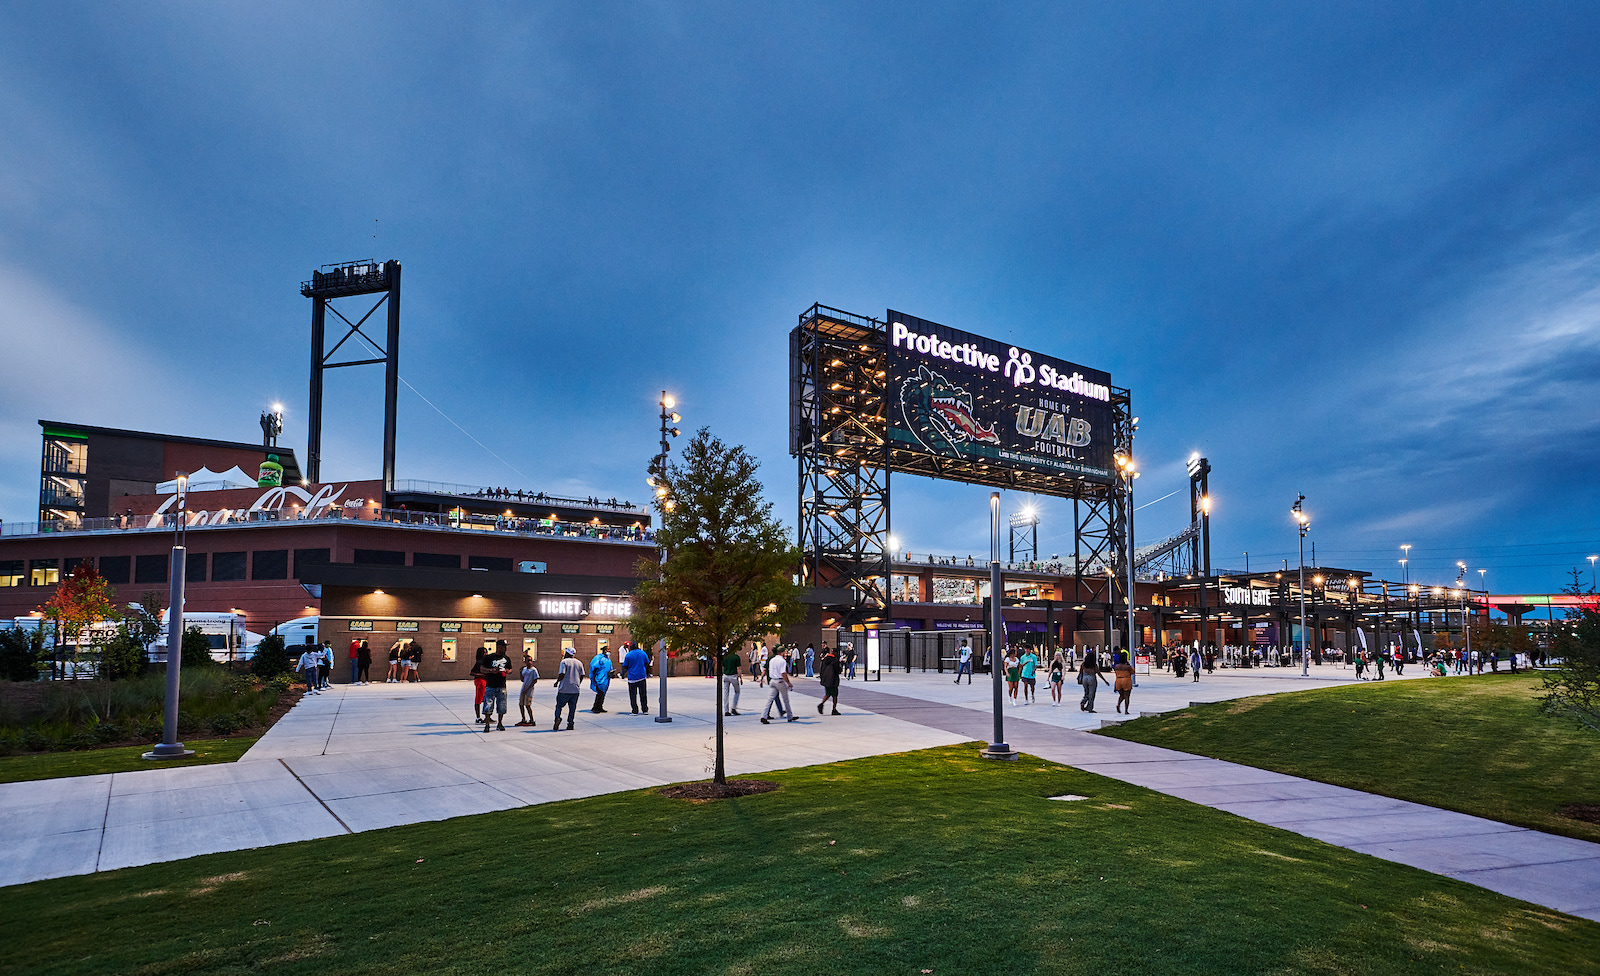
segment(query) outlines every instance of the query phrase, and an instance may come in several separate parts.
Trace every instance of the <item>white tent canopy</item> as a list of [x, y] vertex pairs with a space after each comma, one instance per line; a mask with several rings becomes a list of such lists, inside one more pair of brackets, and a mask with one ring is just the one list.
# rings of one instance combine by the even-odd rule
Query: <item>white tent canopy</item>
[[[207, 466], [188, 475], [187, 491], [193, 492], [198, 491], [250, 488], [257, 487], [257, 477], [246, 473], [237, 466], [222, 472], [213, 472]], [[175, 479], [157, 484], [157, 494], [175, 494], [177, 490], [177, 481]]]

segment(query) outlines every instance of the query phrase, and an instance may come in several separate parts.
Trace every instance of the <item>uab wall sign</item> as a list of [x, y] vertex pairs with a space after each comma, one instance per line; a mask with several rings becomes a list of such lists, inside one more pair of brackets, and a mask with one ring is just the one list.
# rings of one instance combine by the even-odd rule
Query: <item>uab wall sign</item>
[[439, 626], [441, 632], [450, 633], [460, 633], [462, 630], [462, 625], [460, 621], [440, 621]]
[[566, 634], [577, 634], [580, 632], [580, 628], [578, 624], [564, 624], [566, 623], [560, 625], [561, 633]]
[[492, 623], [484, 623], [482, 626], [482, 632], [487, 634], [490, 633], [497, 634], [503, 632], [504, 627], [503, 623], [497, 622]]
[[523, 633], [528, 634], [539, 634], [543, 632], [543, 623], [537, 623], [523, 622], [522, 627]]
[[419, 623], [415, 620], [398, 620], [395, 626], [396, 631], [404, 633], [417, 632], [419, 629]]
[[595, 628], [596, 635], [597, 634], [607, 635], [615, 633], [616, 627], [614, 624], [598, 624]]
[[352, 619], [349, 623], [348, 630], [354, 632], [369, 632], [373, 631], [373, 621], [369, 619]]

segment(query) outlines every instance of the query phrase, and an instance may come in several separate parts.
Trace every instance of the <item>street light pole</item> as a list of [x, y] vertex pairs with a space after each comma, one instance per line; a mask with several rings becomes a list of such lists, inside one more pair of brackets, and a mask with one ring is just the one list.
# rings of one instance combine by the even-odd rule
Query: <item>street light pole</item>
[[[665, 512], [670, 512], [675, 505], [665, 481], [667, 459], [670, 449], [670, 437], [679, 436], [680, 430], [674, 425], [681, 420], [680, 415], [671, 411], [676, 401], [663, 390], [659, 401], [660, 413], [660, 451], [652, 461], [648, 483], [654, 488]], [[658, 674], [658, 714], [653, 720], [658, 723], [669, 723], [673, 721], [668, 713], [667, 668], [667, 656], [664, 638], [658, 642], [657, 664]], [[720, 670], [723, 648], [709, 649], [709, 656]], [[667, 557], [663, 548], [659, 557], [663, 566]]]
[[1591, 564], [1591, 591], [1596, 590], [1596, 571], [1595, 569], [1597, 560], [1600, 560], [1600, 556], [1595, 555], [1591, 555], [1587, 557]]
[[1310, 524], [1309, 516], [1302, 510], [1305, 497], [1302, 492], [1292, 507], [1292, 516], [1299, 525], [1299, 607], [1301, 622], [1300, 651], [1302, 658], [1302, 676], [1309, 677], [1309, 655], [1306, 644], [1305, 580], [1304, 571], [1304, 540]]
[[1004, 731], [1002, 677], [1005, 634], [1002, 611], [1003, 580], [1001, 572], [999, 531], [999, 512], [1000, 492], [991, 492], [990, 507], [991, 522], [990, 597], [990, 660], [993, 701], [994, 733], [991, 744], [979, 753], [980, 757], [995, 760], [1016, 760], [1017, 754], [1005, 741]]
[[1399, 561], [1402, 566], [1403, 572], [1403, 584], [1409, 584], [1408, 570], [1409, 550], [1413, 546], [1410, 544], [1404, 544], [1400, 546], [1405, 555]]
[[166, 693], [164, 707], [162, 742], [143, 755], [144, 759], [159, 760], [188, 757], [195, 753], [177, 741], [183, 621], [183, 611], [186, 574], [186, 476], [180, 474], [177, 479], [177, 489], [175, 505], [175, 532], [170, 564], [169, 596], [166, 673]]

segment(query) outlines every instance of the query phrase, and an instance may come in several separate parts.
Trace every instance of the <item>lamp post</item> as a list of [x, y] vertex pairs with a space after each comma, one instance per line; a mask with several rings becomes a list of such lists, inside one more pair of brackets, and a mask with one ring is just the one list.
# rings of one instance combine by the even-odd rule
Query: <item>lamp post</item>
[[1131, 455], [1118, 452], [1115, 457], [1125, 495], [1126, 522], [1125, 555], [1127, 570], [1127, 628], [1125, 644], [1129, 664], [1133, 664], [1133, 636], [1135, 632], [1135, 582], [1133, 512], [1133, 482], [1140, 475]]
[[157, 760], [180, 758], [193, 755], [195, 751], [186, 749], [177, 739], [183, 624], [183, 612], [186, 569], [186, 475], [180, 474], [177, 479], [175, 531], [170, 563], [166, 690], [164, 709], [162, 742], [143, 755], [144, 759]]
[[1596, 571], [1595, 569], [1597, 560], [1600, 560], [1600, 556], [1595, 555], [1591, 555], [1587, 557], [1591, 564], [1591, 590], [1596, 590]]
[[979, 753], [980, 757], [995, 760], [1015, 760], [1018, 754], [1006, 744], [1004, 735], [1002, 678], [1005, 635], [1002, 611], [1003, 584], [1000, 564], [999, 517], [1000, 492], [991, 492], [990, 506], [991, 526], [990, 580], [990, 661], [993, 696], [994, 730], [992, 742]]
[[1399, 561], [1402, 567], [1403, 573], [1403, 584], [1409, 585], [1408, 567], [1409, 555], [1409, 550], [1413, 546], [1410, 544], [1404, 544], [1400, 546], [1405, 555]]
[[[667, 459], [670, 451], [670, 437], [677, 437], [681, 433], [675, 425], [681, 420], [680, 415], [671, 411], [676, 401], [663, 390], [659, 401], [660, 413], [660, 451], [651, 462], [648, 482], [655, 491], [665, 512], [671, 512], [675, 505], [665, 481]], [[668, 714], [667, 659], [664, 637], [658, 644], [657, 664], [658, 672], [658, 714], [653, 720], [658, 723], [669, 723], [673, 720]], [[723, 648], [709, 649], [712, 660], [717, 661], [719, 671]], [[664, 566], [667, 553], [662, 549], [660, 558]]]
[[1299, 548], [1299, 607], [1301, 623], [1300, 644], [1299, 648], [1302, 658], [1302, 676], [1309, 677], [1309, 656], [1306, 645], [1305, 579], [1304, 570], [1304, 540], [1309, 528], [1310, 522], [1309, 515], [1302, 509], [1305, 496], [1301, 493], [1292, 507], [1292, 516], [1298, 524]]

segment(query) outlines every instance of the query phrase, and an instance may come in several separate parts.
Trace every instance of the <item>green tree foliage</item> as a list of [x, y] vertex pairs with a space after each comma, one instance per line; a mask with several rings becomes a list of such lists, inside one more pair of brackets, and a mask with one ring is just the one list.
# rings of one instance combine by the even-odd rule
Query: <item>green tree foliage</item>
[[57, 622], [57, 649], [67, 644], [78, 645], [84, 629], [95, 623], [119, 620], [121, 616], [113, 603], [114, 593], [109, 583], [96, 571], [91, 563], [86, 562], [76, 565], [69, 575], [60, 581], [55, 592], [41, 609], [45, 618]]
[[212, 667], [217, 663], [212, 656], [209, 638], [201, 630], [198, 626], [190, 626], [183, 633], [181, 647], [181, 668], [198, 667]]
[[251, 672], [260, 678], [267, 679], [283, 674], [289, 674], [293, 671], [295, 660], [287, 649], [285, 641], [281, 635], [273, 634], [266, 637], [257, 645], [250, 667]]
[[37, 681], [39, 665], [44, 655], [44, 637], [41, 629], [26, 630], [16, 627], [0, 630], [0, 679], [15, 681]]
[[142, 641], [137, 632], [137, 624], [125, 620], [118, 628], [116, 634], [103, 649], [98, 676], [106, 680], [119, 680], [138, 677], [145, 673], [148, 663], [146, 642]]
[[[637, 569], [644, 581], [634, 590], [634, 612], [627, 622], [633, 637], [647, 644], [663, 638], [673, 650], [704, 651], [716, 663], [724, 651], [777, 632], [801, 619], [803, 613], [791, 575], [800, 560], [781, 524], [774, 519], [756, 476], [757, 462], [742, 446], [729, 447], [702, 428], [685, 448], [680, 461], [657, 473], [659, 526], [655, 537], [666, 558], [663, 566], [643, 559]], [[725, 783], [722, 681], [716, 681], [717, 695], [714, 782]]]
[[1567, 717], [1594, 731], [1600, 731], [1600, 613], [1588, 608], [1579, 611], [1577, 619], [1561, 628], [1554, 641], [1554, 653], [1563, 660], [1558, 669], [1544, 674], [1544, 694], [1538, 698], [1548, 714]]

